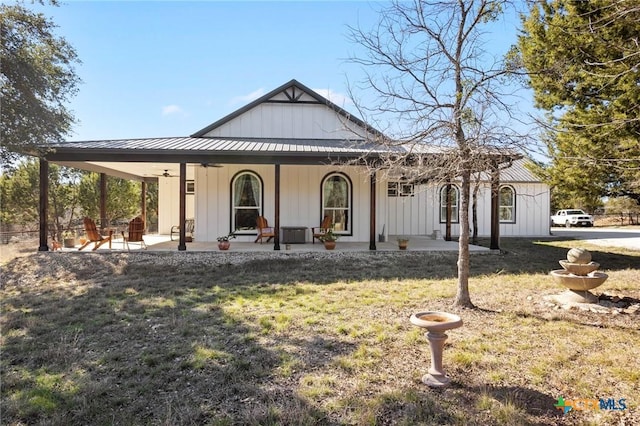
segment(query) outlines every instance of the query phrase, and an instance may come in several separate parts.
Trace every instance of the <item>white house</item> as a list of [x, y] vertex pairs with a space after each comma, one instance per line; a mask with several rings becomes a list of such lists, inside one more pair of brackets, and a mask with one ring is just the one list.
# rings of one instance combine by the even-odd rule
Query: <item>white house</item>
[[[379, 234], [392, 235], [445, 235], [447, 228], [446, 185], [413, 183], [370, 173], [364, 163], [381, 155], [384, 150], [370, 142], [379, 132], [294, 79], [251, 103], [188, 137], [106, 141], [67, 142], [56, 146], [56, 151], [45, 156], [45, 160], [60, 164], [146, 182], [159, 181], [159, 232], [169, 234], [171, 227], [190, 217], [195, 220], [195, 240], [215, 242], [217, 237], [232, 232], [242, 241], [253, 241], [256, 236], [256, 217], [261, 215], [280, 230], [289, 227], [304, 229], [304, 241], [312, 242], [310, 227], [319, 226], [324, 216], [331, 216], [334, 227], [344, 241], [368, 242], [373, 250]], [[484, 179], [478, 191], [478, 236], [492, 236], [492, 221], [499, 221], [499, 236], [543, 236], [549, 234], [550, 190], [527, 170], [523, 160], [515, 160], [511, 167], [500, 172], [500, 196], [494, 199], [493, 210], [489, 175]], [[450, 235], [457, 235], [459, 192], [454, 181], [452, 185]]]

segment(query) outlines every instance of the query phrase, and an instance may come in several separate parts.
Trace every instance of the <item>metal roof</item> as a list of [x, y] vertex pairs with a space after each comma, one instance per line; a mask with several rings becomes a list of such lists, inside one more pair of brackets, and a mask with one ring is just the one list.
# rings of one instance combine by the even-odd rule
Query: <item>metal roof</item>
[[156, 138], [109, 140], [83, 141], [63, 142], [50, 145], [58, 151], [94, 150], [115, 151], [195, 151], [218, 152], [267, 152], [318, 153], [347, 153], [388, 152], [387, 148], [383, 150], [378, 146], [361, 140], [323, 139], [295, 139], [273, 138], [235, 138], [225, 137], [213, 138], [191, 137], [177, 137], [175, 138]]
[[[542, 182], [533, 172], [532, 173], [526, 165], [532, 162], [526, 158], [521, 158], [513, 161], [509, 167], [500, 169], [500, 181], [504, 183], [507, 182], [514, 183], [523, 182]], [[489, 181], [490, 177], [488, 173], [483, 173], [480, 180]]]
[[512, 167], [500, 170], [500, 177], [501, 181], [506, 182], [540, 182], [540, 178], [538, 178], [535, 174], [531, 172], [527, 166], [527, 165], [531, 161], [523, 157], [523, 159], [513, 161]]

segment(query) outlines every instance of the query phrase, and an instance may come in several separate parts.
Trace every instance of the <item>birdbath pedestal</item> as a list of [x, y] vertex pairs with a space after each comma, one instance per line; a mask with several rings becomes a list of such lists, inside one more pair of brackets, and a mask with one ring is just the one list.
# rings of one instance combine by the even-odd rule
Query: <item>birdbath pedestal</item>
[[445, 332], [451, 329], [461, 327], [463, 323], [460, 317], [449, 313], [433, 311], [426, 311], [413, 314], [410, 318], [410, 322], [419, 327], [427, 329], [426, 336], [429, 342], [431, 353], [431, 365], [427, 373], [422, 378], [422, 382], [431, 387], [442, 387], [447, 386], [450, 382], [450, 378], [447, 377], [442, 365], [442, 355], [445, 342], [448, 337]]

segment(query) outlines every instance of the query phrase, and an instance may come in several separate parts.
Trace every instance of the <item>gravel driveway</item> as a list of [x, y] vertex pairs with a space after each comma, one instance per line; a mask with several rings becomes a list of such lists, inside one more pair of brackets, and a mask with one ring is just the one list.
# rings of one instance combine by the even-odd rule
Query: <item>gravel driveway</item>
[[555, 227], [551, 228], [551, 235], [562, 237], [565, 236], [569, 238], [582, 240], [596, 245], [620, 247], [640, 251], [640, 226], [630, 226], [622, 228], [605, 227], [601, 228], [563, 228]]

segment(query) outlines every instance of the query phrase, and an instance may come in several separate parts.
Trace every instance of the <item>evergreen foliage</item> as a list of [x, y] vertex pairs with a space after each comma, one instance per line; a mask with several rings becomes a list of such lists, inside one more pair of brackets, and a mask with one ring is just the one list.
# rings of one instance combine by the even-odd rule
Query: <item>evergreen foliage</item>
[[518, 48], [522, 66], [526, 69], [537, 107], [547, 111], [550, 125], [553, 130], [545, 140], [552, 162], [546, 171], [547, 182], [553, 186], [556, 207], [582, 207], [591, 210], [601, 204], [600, 199], [605, 196], [628, 196], [640, 203], [640, 50], [639, 38], [640, 6], [637, 2], [602, 0], [582, 1], [560, 0], [531, 2], [529, 15], [523, 18], [523, 31], [519, 39]]
[[0, 113], [2, 133], [0, 148], [0, 158], [4, 164], [16, 159], [16, 152], [27, 153], [36, 145], [43, 145], [62, 140], [69, 132], [74, 121], [72, 114], [64, 105], [76, 92], [80, 78], [75, 74], [74, 65], [80, 62], [74, 49], [64, 38], [55, 35], [55, 24], [42, 14], [30, 11], [20, 2], [13, 4], [0, 4], [0, 59], [1, 63], [0, 98], [2, 105]]

